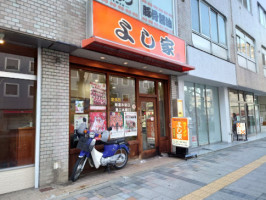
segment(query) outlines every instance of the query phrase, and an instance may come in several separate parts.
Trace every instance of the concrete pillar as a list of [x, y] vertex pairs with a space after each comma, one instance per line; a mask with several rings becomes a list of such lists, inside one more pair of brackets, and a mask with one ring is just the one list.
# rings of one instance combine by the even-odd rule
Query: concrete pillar
[[225, 142], [231, 143], [232, 141], [231, 132], [232, 132], [231, 128], [230, 113], [230, 106], [229, 101], [228, 88], [224, 87], [219, 87], [219, 97], [220, 109], [221, 127], [222, 137], [222, 141]]

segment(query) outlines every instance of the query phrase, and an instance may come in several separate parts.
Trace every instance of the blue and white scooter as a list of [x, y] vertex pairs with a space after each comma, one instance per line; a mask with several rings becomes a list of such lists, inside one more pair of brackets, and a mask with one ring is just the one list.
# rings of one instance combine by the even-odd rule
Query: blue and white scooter
[[[112, 128], [111, 127], [104, 131], [101, 135], [93, 132], [88, 133], [87, 134], [85, 130], [85, 135], [79, 139], [79, 144], [78, 142], [77, 148], [81, 149], [78, 160], [76, 162], [70, 179], [74, 182], [78, 179], [81, 173], [82, 172], [87, 161], [88, 160], [91, 167], [95, 167], [97, 170], [101, 166], [106, 166], [109, 172], [111, 166], [113, 166], [117, 169], [121, 169], [127, 164], [129, 151], [128, 144], [124, 139], [111, 140], [107, 142]], [[104, 151], [100, 152], [95, 149], [96, 138], [101, 136], [101, 143], [104, 144]]]

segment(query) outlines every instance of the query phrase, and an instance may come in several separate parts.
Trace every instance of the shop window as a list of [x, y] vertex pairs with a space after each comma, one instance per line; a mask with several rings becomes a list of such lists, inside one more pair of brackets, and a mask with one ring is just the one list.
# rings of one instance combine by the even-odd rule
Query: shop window
[[4, 96], [9, 97], [18, 97], [19, 95], [19, 84], [15, 83], [5, 83], [4, 87], [5, 85], [4, 92]]
[[19, 71], [20, 69], [20, 61], [19, 59], [6, 57], [5, 62], [5, 69], [8, 71]]
[[155, 85], [154, 81], [142, 80], [140, 80], [139, 83], [139, 92], [142, 94], [155, 94]]
[[113, 85], [118, 85], [118, 78], [116, 77], [110, 76], [110, 83]]
[[[0, 74], [0, 82], [4, 83], [6, 84], [0, 84], [0, 91], [6, 91], [4, 96], [0, 94], [0, 114], [1, 118], [0, 123], [0, 169], [19, 166], [28, 165], [34, 163], [35, 142], [35, 121], [34, 98], [29, 98], [27, 93], [29, 85], [34, 85], [34, 81], [32, 80], [14, 79], [13, 77], [7, 78], [1, 78]], [[34, 88], [32, 88], [32, 97], [34, 97], [35, 93]], [[17, 97], [10, 100], [10, 97], [15, 97], [13, 96]], [[19, 90], [21, 90], [21, 94], [19, 94]]]
[[[112, 128], [112, 134], [111, 138], [125, 137], [127, 141], [132, 140], [137, 140], [137, 117], [136, 108], [135, 85], [135, 79], [129, 77], [125, 78], [125, 77], [114, 76], [110, 75], [109, 78], [109, 93], [110, 97], [109, 120], [109, 124]], [[117, 79], [121, 83], [128, 83], [126, 84], [119, 84], [114, 86], [112, 80]]]
[[84, 70], [80, 69], [77, 70], [72, 68], [71, 73], [71, 91], [70, 114], [70, 122], [71, 144], [71, 148], [75, 148], [75, 144], [73, 138], [74, 130], [78, 130], [80, 126], [85, 125], [85, 127], [91, 131], [99, 133], [107, 129], [106, 107], [107, 103], [106, 90], [106, 75], [92, 72], [88, 72]]
[[242, 67], [250, 70], [254, 72], [257, 72], [256, 64], [255, 59], [255, 43], [254, 39], [253, 39], [244, 32], [237, 28], [236, 31], [236, 37], [237, 49], [238, 65]]

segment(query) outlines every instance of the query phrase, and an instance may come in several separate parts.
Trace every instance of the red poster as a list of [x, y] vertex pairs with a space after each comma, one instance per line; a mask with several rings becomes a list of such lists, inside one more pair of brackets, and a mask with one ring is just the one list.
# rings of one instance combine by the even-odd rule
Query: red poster
[[100, 133], [105, 130], [106, 130], [106, 112], [91, 112], [90, 115], [90, 131], [98, 133]]

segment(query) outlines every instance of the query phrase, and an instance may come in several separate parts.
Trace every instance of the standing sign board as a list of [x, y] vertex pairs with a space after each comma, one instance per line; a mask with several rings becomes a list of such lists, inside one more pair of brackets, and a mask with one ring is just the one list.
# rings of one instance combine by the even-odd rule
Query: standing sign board
[[246, 133], [245, 123], [238, 123], [236, 124], [237, 128], [237, 134], [240, 135], [245, 135]]
[[188, 126], [189, 122], [188, 118], [183, 118], [173, 117], [172, 120], [172, 144], [173, 146], [182, 147], [188, 148], [189, 146], [189, 130]]

